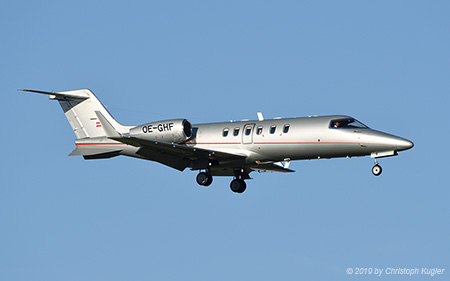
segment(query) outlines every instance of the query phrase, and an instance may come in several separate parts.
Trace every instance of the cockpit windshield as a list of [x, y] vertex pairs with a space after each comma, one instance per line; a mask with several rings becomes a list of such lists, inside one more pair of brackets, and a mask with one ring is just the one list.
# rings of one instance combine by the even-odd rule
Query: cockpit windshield
[[330, 124], [330, 128], [341, 128], [345, 129], [348, 128], [352, 129], [357, 128], [368, 128], [367, 126], [360, 122], [355, 119], [349, 118], [350, 119], [346, 119], [332, 120]]

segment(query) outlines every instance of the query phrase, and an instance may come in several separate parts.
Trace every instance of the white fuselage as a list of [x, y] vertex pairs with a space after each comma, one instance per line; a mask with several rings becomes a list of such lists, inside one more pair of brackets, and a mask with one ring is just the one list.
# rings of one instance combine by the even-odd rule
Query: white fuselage
[[[325, 158], [346, 157], [370, 155], [377, 152], [398, 151], [411, 147], [411, 142], [398, 137], [366, 128], [329, 128], [332, 120], [351, 118], [347, 116], [324, 116], [320, 117], [277, 119], [258, 121], [247, 121], [205, 124], [193, 125], [194, 135], [192, 139], [188, 141], [186, 145], [231, 153], [243, 154], [247, 156], [247, 163], [258, 161], [282, 161], [287, 159], [295, 160]], [[227, 130], [229, 134], [224, 134]]]

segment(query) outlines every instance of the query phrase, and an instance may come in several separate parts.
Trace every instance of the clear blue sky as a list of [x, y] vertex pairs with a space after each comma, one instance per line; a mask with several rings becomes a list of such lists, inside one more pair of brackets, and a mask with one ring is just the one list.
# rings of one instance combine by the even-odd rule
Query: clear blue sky
[[[345, 269], [359, 267], [434, 267], [447, 269], [444, 276], [435, 276], [433, 280], [448, 280], [450, 273], [449, 141], [450, 69], [450, 5], [447, 1], [53, 1], [2, 1], [0, 5], [0, 36], [1, 144], [2, 148], [0, 202], [0, 280], [377, 280], [432, 280], [428, 276], [348, 276]], [[372, 158], [300, 161], [291, 164], [294, 174], [254, 173], [244, 194], [238, 196], [229, 190], [229, 178], [216, 178], [208, 190], [195, 184], [196, 173], [188, 170], [182, 173], [152, 162], [120, 157], [108, 160], [86, 161], [79, 157], [66, 157], [74, 148], [74, 135], [58, 104], [42, 95], [18, 92], [18, 88], [62, 91], [90, 87], [121, 123], [129, 125], [172, 118], [187, 118], [193, 123], [256, 118], [256, 111], [263, 111], [265, 118], [336, 114], [352, 115], [373, 128], [411, 139], [416, 146], [397, 157], [382, 159], [383, 175], [375, 178], [371, 173]]]

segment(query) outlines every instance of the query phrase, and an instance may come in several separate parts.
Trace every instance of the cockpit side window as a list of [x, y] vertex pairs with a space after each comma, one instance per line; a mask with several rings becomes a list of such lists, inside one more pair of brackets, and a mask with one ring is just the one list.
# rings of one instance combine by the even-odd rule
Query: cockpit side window
[[355, 119], [349, 118], [351, 119], [346, 119], [332, 120], [330, 123], [330, 128], [339, 129], [346, 129], [351, 128], [349, 129], [362, 128], [368, 128], [367, 126], [360, 122]]

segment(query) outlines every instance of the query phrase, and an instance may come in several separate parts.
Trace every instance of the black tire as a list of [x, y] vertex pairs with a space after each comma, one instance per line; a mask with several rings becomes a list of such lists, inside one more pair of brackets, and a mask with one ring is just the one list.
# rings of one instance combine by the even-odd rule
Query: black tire
[[213, 177], [209, 174], [208, 175], [208, 179], [206, 183], [206, 184], [203, 185], [205, 186], [210, 186], [211, 185], [213, 181]]
[[238, 193], [243, 193], [246, 189], [246, 184], [244, 180], [236, 179], [235, 179], [230, 183], [230, 187], [233, 192]]
[[381, 166], [377, 164], [378, 165], [373, 166], [372, 171], [373, 175], [377, 176], [381, 175], [382, 171], [382, 167]]
[[213, 177], [209, 174], [204, 172], [202, 172], [197, 175], [196, 180], [198, 184], [203, 186], [207, 186], [211, 185], [212, 181], [213, 181]]

